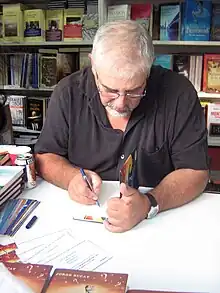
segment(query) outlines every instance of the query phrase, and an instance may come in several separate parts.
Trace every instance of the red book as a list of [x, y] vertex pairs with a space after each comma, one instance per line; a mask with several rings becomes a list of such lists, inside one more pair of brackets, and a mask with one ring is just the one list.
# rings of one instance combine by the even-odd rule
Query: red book
[[5, 267], [15, 276], [21, 281], [25, 283], [29, 288], [33, 290], [34, 293], [41, 293], [44, 287], [47, 282], [51, 272], [52, 266], [46, 265], [29, 264], [19, 263], [4, 263]]
[[125, 293], [127, 288], [127, 284], [128, 274], [111, 273], [97, 272], [92, 272], [76, 270], [60, 269], [56, 269], [52, 277], [48, 287], [45, 293], [61, 293], [65, 292], [78, 293], [80, 292], [87, 293], [99, 292], [104, 293]]
[[203, 91], [206, 92], [215, 93], [219, 93], [220, 91], [220, 55], [218, 54], [205, 54], [204, 56], [204, 60], [203, 79]]

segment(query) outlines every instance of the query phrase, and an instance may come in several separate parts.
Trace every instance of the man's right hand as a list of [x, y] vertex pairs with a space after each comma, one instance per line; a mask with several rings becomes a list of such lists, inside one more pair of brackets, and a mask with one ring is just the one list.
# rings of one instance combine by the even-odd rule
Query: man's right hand
[[68, 188], [68, 192], [70, 196], [73, 200], [82, 204], [90, 205], [95, 204], [98, 198], [98, 196], [100, 192], [102, 181], [100, 177], [95, 172], [87, 170], [85, 170], [86, 175], [91, 183], [92, 187], [93, 187], [93, 191], [90, 190], [87, 184], [83, 178], [80, 172], [80, 171], [76, 174], [70, 182]]

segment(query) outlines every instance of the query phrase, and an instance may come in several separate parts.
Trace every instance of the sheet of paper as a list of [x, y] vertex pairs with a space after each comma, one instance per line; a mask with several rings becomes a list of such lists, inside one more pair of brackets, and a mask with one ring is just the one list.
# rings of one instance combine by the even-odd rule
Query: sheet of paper
[[54, 233], [50, 235], [45, 236], [45, 240], [43, 237], [18, 244], [17, 254], [23, 262], [27, 263], [44, 264], [52, 265], [56, 268], [82, 269], [85, 270], [93, 270], [107, 261], [112, 257], [105, 252], [105, 251], [91, 242], [87, 240], [79, 240], [74, 238], [70, 231], [66, 230], [59, 233]]
[[[103, 184], [101, 190], [99, 197], [100, 208], [98, 205], [84, 205], [77, 203], [76, 202], [72, 203], [73, 218], [79, 220], [77, 219], [81, 220], [92, 221], [102, 223], [107, 217], [107, 212], [106, 214], [107, 208], [107, 203], [110, 198], [115, 197], [120, 197], [119, 184], [118, 182], [118, 185], [113, 187], [109, 184]], [[71, 208], [71, 203], [70, 206]]]

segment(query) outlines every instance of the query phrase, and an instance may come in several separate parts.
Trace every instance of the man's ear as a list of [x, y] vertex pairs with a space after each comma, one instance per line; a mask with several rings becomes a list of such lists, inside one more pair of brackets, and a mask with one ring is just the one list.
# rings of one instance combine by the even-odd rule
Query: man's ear
[[89, 52], [88, 57], [90, 60], [91, 65], [93, 68], [93, 65], [92, 54], [90, 53]]

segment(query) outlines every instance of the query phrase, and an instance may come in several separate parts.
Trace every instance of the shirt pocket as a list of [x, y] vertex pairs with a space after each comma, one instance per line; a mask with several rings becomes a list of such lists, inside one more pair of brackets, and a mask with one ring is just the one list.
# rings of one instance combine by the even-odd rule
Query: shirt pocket
[[160, 146], [154, 149], [156, 150], [152, 152], [143, 147], [142, 146], [139, 150], [138, 161], [139, 161], [138, 168], [138, 175], [139, 185], [146, 186], [154, 187], [155, 186], [168, 174], [174, 170], [171, 158], [170, 156], [167, 142], [163, 142], [161, 146]]

